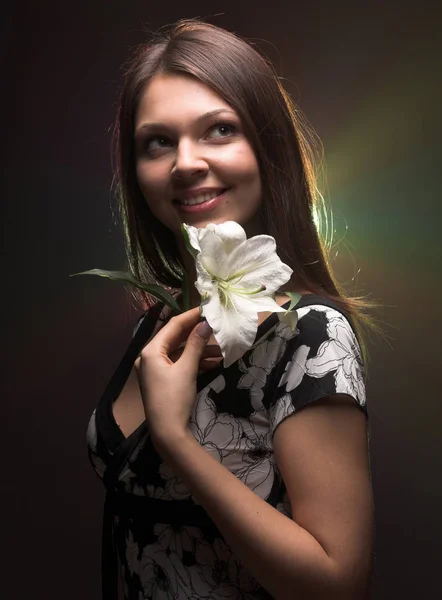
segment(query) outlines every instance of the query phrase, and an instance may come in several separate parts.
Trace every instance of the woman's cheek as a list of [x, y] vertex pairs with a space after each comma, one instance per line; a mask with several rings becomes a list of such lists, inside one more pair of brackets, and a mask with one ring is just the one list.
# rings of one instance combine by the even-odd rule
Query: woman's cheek
[[155, 199], [164, 192], [165, 182], [164, 176], [158, 168], [146, 165], [147, 164], [142, 164], [136, 167], [137, 177], [139, 186], [143, 194], [146, 198], [150, 198], [154, 197]]
[[230, 164], [231, 166], [231, 173], [240, 179], [247, 181], [253, 180], [259, 177], [259, 170], [256, 158], [250, 147], [245, 146], [243, 147], [237, 148], [231, 158]]

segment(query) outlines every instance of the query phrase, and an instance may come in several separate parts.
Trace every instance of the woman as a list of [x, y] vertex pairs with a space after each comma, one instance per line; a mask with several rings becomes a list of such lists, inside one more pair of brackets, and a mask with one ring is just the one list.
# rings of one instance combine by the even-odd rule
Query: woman
[[159, 283], [178, 292], [184, 270], [195, 281], [194, 261], [183, 245], [181, 223], [203, 228], [207, 223], [239, 222], [249, 236], [265, 233], [275, 237], [279, 258], [293, 269], [293, 277], [276, 298], [279, 304], [289, 306], [284, 291], [299, 292], [297, 332], [279, 322], [275, 314], [260, 313], [257, 339], [263, 340], [227, 369], [220, 362], [220, 351], [207, 323], [199, 324], [199, 294], [192, 288], [191, 309], [169, 320], [170, 311], [159, 302], [150, 307], [137, 324], [131, 344], [92, 417], [88, 431], [90, 458], [107, 488], [103, 537], [103, 598], [118, 598], [118, 562], [124, 598], [303, 598], [367, 598], [372, 567], [373, 506], [369, 466], [361, 329], [368, 302], [347, 298], [334, 281], [312, 217], [316, 194], [312, 152], [299, 114], [267, 62], [246, 42], [225, 30], [194, 20], [182, 21], [138, 51], [127, 70], [116, 129], [119, 195], [130, 268], [137, 279]]

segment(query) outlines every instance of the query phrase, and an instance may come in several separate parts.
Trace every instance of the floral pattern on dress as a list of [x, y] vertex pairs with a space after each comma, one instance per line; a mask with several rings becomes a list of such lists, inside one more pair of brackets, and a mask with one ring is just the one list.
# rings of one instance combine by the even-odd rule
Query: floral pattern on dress
[[[291, 358], [286, 363], [278, 384], [281, 395], [273, 401], [270, 410], [270, 415], [273, 433], [279, 423], [306, 404], [332, 393], [347, 394], [353, 397], [361, 407], [365, 407], [366, 403], [364, 369], [359, 345], [356, 336], [345, 317], [335, 309], [325, 306], [315, 305], [299, 309], [298, 314], [298, 326], [302, 329], [302, 320], [307, 317], [316, 327], [316, 336], [299, 335], [298, 346], [293, 352]], [[310, 344], [302, 343], [306, 338], [310, 340]]]
[[176, 554], [172, 552], [166, 553], [160, 546], [156, 545], [154, 549], [147, 547], [143, 553], [140, 562], [140, 579], [142, 582], [142, 598], [156, 600], [174, 600], [179, 597], [179, 591], [189, 587], [189, 577], [184, 567]]
[[[301, 407], [322, 397], [339, 393], [349, 394], [362, 409], [367, 412], [363, 369], [359, 345], [349, 322], [337, 309], [319, 303], [299, 309], [297, 329], [293, 333], [288, 326], [279, 322], [267, 332], [262, 340], [236, 363], [214, 374], [213, 379], [199, 391], [191, 416], [189, 427], [196, 440], [219, 462], [259, 496], [290, 519], [292, 514], [287, 492], [274, 459], [273, 444], [274, 431], [281, 422]], [[218, 530], [210, 527], [156, 522], [140, 525], [136, 519], [114, 517], [114, 527], [124, 578], [125, 600], [175, 599], [210, 600], [268, 600], [272, 597], [235, 555]], [[183, 501], [199, 506], [191, 492], [157, 453], [147, 433], [131, 453], [118, 479], [118, 488], [126, 493], [166, 501], [170, 508]], [[103, 443], [97, 445], [97, 424], [94, 413], [88, 428], [89, 452], [93, 466], [101, 477], [108, 458], [103, 453]]]

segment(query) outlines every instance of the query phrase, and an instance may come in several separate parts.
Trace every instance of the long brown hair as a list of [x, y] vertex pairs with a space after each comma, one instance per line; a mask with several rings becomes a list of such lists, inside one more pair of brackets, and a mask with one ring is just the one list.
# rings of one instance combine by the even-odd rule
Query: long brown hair
[[[136, 175], [134, 139], [134, 119], [140, 96], [152, 77], [160, 73], [189, 75], [207, 85], [228, 103], [238, 114], [257, 157], [261, 176], [264, 201], [260, 210], [266, 233], [276, 238], [279, 258], [293, 269], [299, 287], [330, 298], [349, 314], [352, 319], [364, 356], [366, 352], [363, 331], [367, 328], [377, 330], [375, 322], [366, 312], [377, 304], [362, 297], [348, 297], [333, 275], [326, 246], [318, 231], [314, 215], [321, 197], [318, 191], [317, 170], [319, 164], [318, 141], [297, 106], [282, 86], [271, 64], [250, 44], [236, 35], [216, 26], [194, 19], [180, 21], [166, 30], [152, 35], [150, 41], [138, 48], [126, 68], [118, 115], [114, 131], [115, 165], [118, 204], [124, 232], [128, 268], [138, 280], [160, 284], [174, 290], [181, 288], [182, 266], [175, 237], [151, 212], [139, 188]], [[138, 305], [143, 308], [152, 304], [152, 297], [134, 288], [133, 295]]]

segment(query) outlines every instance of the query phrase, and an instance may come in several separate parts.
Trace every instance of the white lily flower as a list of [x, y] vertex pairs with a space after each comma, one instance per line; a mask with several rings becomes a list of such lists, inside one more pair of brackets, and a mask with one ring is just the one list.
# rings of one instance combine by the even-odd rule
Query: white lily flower
[[183, 224], [190, 244], [194, 250], [197, 278], [195, 285], [202, 298], [201, 312], [211, 327], [222, 352], [225, 367], [229, 366], [241, 357], [254, 343], [258, 325], [258, 313], [264, 311], [284, 313], [283, 319], [290, 318], [293, 326], [293, 310], [289, 313], [274, 301], [275, 292], [292, 276], [292, 269], [281, 261], [276, 252], [276, 243], [273, 237], [266, 235], [258, 235], [248, 239], [244, 230], [237, 222], [228, 221], [221, 224], [211, 224], [199, 229]]

